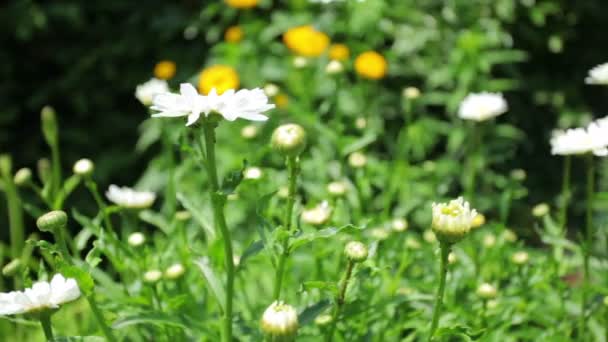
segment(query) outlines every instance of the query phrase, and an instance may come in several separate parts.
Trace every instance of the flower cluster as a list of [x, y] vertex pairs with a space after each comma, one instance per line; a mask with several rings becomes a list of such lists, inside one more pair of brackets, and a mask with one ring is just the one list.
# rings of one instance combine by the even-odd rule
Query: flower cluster
[[75, 300], [80, 297], [80, 290], [75, 280], [71, 278], [66, 279], [60, 273], [53, 276], [50, 282], [36, 282], [31, 288], [27, 288], [23, 291], [14, 291], [7, 293], [0, 293], [0, 315], [12, 315], [58, 308], [62, 304]]
[[151, 109], [160, 112], [155, 114], [152, 117], [178, 117], [187, 116], [187, 127], [198, 121], [201, 115], [208, 116], [213, 113], [219, 114], [227, 120], [233, 121], [239, 118], [254, 121], [264, 121], [268, 119], [263, 113], [275, 107], [275, 104], [268, 104], [268, 99], [263, 90], [256, 88], [251, 90], [245, 89], [237, 91], [230, 89], [219, 95], [215, 89], [211, 89], [208, 95], [200, 95], [192, 85], [188, 83], [182, 83], [180, 87], [180, 94], [168, 93], [159, 94], [154, 99], [154, 104]]

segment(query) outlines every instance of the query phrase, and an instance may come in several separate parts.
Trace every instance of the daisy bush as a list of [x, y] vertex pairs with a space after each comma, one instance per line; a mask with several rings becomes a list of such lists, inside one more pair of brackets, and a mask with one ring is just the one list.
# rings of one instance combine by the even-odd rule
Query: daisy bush
[[[121, 124], [110, 119], [99, 127], [93, 120], [76, 128], [64, 126], [68, 120], [53, 104], [27, 104], [40, 109], [40, 134], [31, 127], [22, 139], [43, 142], [46, 150], [35, 165], [20, 165], [20, 156], [11, 149], [0, 155], [0, 188], [6, 215], [0, 249], [0, 337], [11, 341], [608, 341], [608, 255], [606, 169], [608, 142], [608, 107], [572, 100], [574, 93], [607, 94], [608, 56], [585, 65], [575, 77], [538, 86], [537, 79], [544, 69], [525, 70], [539, 54], [536, 45], [523, 39], [539, 28], [555, 30], [542, 44], [543, 53], [561, 54], [573, 30], [552, 24], [568, 8], [557, 1], [455, 1], [443, 3], [406, 0], [308, 0], [279, 2], [266, 0], [225, 0], [183, 4], [188, 11], [155, 9], [151, 15], [135, 16], [132, 23], [162, 27], [153, 53], [140, 53], [138, 44], [115, 43], [148, 68], [141, 77], [122, 77], [130, 100], [104, 99], [139, 127], [127, 153], [91, 137], [103, 133], [121, 141]], [[71, 137], [81, 135], [103, 153], [72, 154]], [[18, 27], [24, 41], [47, 21], [40, 19]], [[541, 118], [533, 106], [547, 106], [554, 116]], [[163, 46], [166, 35], [178, 35], [179, 46]], [[77, 67], [83, 70], [93, 61], [83, 57]], [[564, 21], [572, 25], [579, 20], [575, 11]], [[99, 73], [121, 73], [112, 67]], [[54, 92], [64, 91], [61, 81]], [[115, 86], [99, 82], [98, 88]]]

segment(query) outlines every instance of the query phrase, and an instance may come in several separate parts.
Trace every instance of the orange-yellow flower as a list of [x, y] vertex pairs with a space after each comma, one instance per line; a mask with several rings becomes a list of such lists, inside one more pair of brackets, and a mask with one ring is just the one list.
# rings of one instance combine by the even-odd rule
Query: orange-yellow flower
[[225, 41], [232, 43], [236, 43], [241, 41], [243, 37], [243, 30], [238, 26], [231, 26], [226, 30], [224, 35]]
[[388, 66], [385, 58], [380, 54], [374, 51], [366, 51], [358, 56], [355, 61], [355, 69], [357, 73], [361, 76], [365, 78], [372, 79], [381, 79], [386, 75]]
[[274, 102], [278, 108], [283, 108], [287, 107], [289, 100], [287, 96], [287, 95], [281, 93], [281, 94], [276, 95], [273, 100], [274, 100]]
[[246, 9], [255, 7], [258, 3], [258, 0], [225, 0], [226, 4], [227, 4], [231, 7], [239, 9]]
[[161, 79], [167, 80], [172, 78], [175, 74], [176, 70], [176, 64], [172, 61], [168, 60], [164, 60], [157, 63], [154, 68], [154, 74], [156, 78]]
[[219, 95], [229, 89], [237, 89], [239, 86], [239, 78], [237, 73], [232, 67], [223, 65], [215, 65], [204, 69], [199, 76], [199, 84], [198, 82], [199, 91], [203, 94], [208, 94], [214, 87]]
[[340, 61], [348, 59], [348, 58], [350, 54], [349, 48], [344, 44], [332, 44], [330, 47], [329, 51], [329, 55], [330, 59]]
[[316, 30], [310, 25], [305, 25], [292, 28], [283, 34], [283, 40], [287, 47], [295, 53], [301, 56], [310, 57], [316, 57], [322, 54], [327, 48], [329, 44], [329, 37], [324, 33]]

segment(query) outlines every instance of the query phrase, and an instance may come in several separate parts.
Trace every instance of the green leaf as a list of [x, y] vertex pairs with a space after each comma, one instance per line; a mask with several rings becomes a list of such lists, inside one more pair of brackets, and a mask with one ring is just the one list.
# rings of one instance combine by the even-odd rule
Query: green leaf
[[299, 324], [302, 326], [306, 325], [314, 321], [317, 316], [324, 311], [330, 306], [330, 301], [325, 299], [318, 302], [306, 308], [299, 314], [298, 319]]
[[303, 234], [293, 239], [290, 244], [290, 250], [293, 251], [302, 246], [306, 244], [314, 241], [320, 239], [324, 239], [332, 237], [341, 232], [352, 230], [359, 230], [363, 229], [363, 228], [349, 224], [338, 228], [334, 227], [331, 227], [312, 232], [312, 233]]
[[139, 218], [143, 221], [157, 227], [167, 235], [169, 231], [169, 224], [163, 215], [160, 214], [151, 210], [144, 210], [139, 213]]
[[185, 329], [189, 328], [181, 321], [175, 317], [177, 316], [170, 315], [160, 312], [151, 312], [149, 313], [143, 313], [130, 316], [124, 317], [118, 319], [112, 324], [112, 328], [117, 329], [121, 329], [132, 325], [149, 324], [159, 326], [165, 326], [167, 325]]
[[243, 160], [243, 166], [239, 169], [228, 173], [222, 183], [221, 188], [221, 192], [226, 195], [233, 194], [236, 189], [241, 182], [242, 181], [244, 172], [247, 166], [247, 160]]
[[195, 264], [199, 267], [209, 285], [211, 292], [215, 297], [223, 311], [225, 307], [225, 294], [223, 286], [221, 282], [212, 269], [207, 258], [199, 258], [201, 259], [195, 260]]
[[213, 216], [204, 214], [209, 214], [208, 210], [204, 211], [200, 209], [201, 205], [199, 203], [195, 203], [192, 198], [191, 198], [184, 193], [179, 192], [175, 195], [184, 208], [190, 212], [192, 216], [197, 222], [205, 231], [209, 240], [214, 240], [217, 235], [209, 218]]
[[93, 242], [94, 246], [89, 252], [88, 252], [85, 258], [85, 262], [92, 268], [94, 268], [103, 260], [98, 256], [100, 255], [100, 251], [98, 247], [97, 248], [98, 241]]
[[105, 342], [106, 340], [105, 338], [98, 336], [68, 336], [64, 337], [57, 337], [53, 339], [53, 342]]
[[238, 266], [237, 271], [243, 269], [248, 259], [258, 254], [264, 249], [264, 245], [263, 241], [259, 240], [257, 240], [248, 246], [241, 256]]
[[317, 289], [322, 291], [326, 291], [331, 292], [332, 296], [336, 296], [338, 293], [338, 287], [336, 283], [335, 282], [317, 281], [307, 281], [302, 283], [300, 290], [300, 292], [305, 291], [309, 291], [313, 289]]
[[26, 240], [26, 243], [32, 245], [50, 253], [56, 255], [61, 255], [61, 254], [56, 246], [56, 245], [44, 240], [39, 240], [30, 239]]

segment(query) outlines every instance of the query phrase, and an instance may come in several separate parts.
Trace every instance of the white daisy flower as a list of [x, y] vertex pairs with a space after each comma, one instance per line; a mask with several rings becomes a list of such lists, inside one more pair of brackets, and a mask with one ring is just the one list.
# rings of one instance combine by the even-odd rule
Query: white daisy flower
[[495, 93], [484, 92], [480, 93], [474, 93], [467, 95], [460, 105], [458, 114], [460, 118], [467, 120], [484, 121], [496, 117], [505, 113], [508, 108], [507, 103], [501, 93]]
[[156, 196], [153, 192], [142, 192], [126, 187], [119, 187], [113, 184], [112, 183], [106, 193], [106, 197], [112, 202], [122, 207], [129, 208], [138, 209], [142, 209], [150, 207], [154, 203]]
[[598, 65], [593, 68], [589, 70], [588, 75], [585, 79], [585, 83], [587, 84], [608, 85], [608, 63], [603, 63], [605, 64]]
[[169, 92], [169, 87], [166, 81], [154, 78], [153, 78], [148, 81], [136, 87], [135, 96], [140, 102], [146, 106], [148, 106], [152, 104], [154, 97], [158, 94]]
[[455, 243], [464, 237], [470, 230], [474, 219], [477, 215], [476, 210], [470, 208], [469, 202], [464, 201], [462, 197], [459, 197], [458, 199], [450, 201], [449, 203], [432, 203], [432, 230], [440, 241], [447, 243]]
[[154, 117], [178, 117], [187, 116], [188, 120], [186, 126], [192, 125], [199, 119], [201, 115], [208, 116], [213, 113], [219, 114], [227, 120], [232, 121], [241, 118], [253, 121], [264, 121], [268, 119], [263, 113], [275, 107], [275, 104], [268, 104], [268, 99], [263, 90], [256, 88], [251, 90], [245, 89], [237, 91], [230, 89], [218, 96], [216, 89], [212, 89], [208, 95], [200, 95], [194, 87], [188, 83], [184, 83], [180, 85], [180, 94], [166, 93], [160, 94], [155, 97], [151, 109], [160, 112], [152, 115]]
[[608, 117], [597, 120], [591, 123], [585, 128], [578, 128], [563, 130], [555, 130], [550, 141], [551, 147], [551, 153], [554, 155], [572, 155], [590, 153], [600, 156], [606, 156], [608, 153], [607, 145], [608, 147]]
[[0, 293], [0, 315], [12, 315], [47, 309], [57, 309], [60, 305], [74, 300], [80, 297], [80, 290], [75, 280], [71, 278], [66, 279], [60, 274], [55, 274], [50, 282], [36, 282], [31, 288], [27, 288], [23, 291], [15, 291], [7, 293]]

